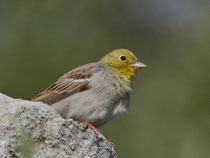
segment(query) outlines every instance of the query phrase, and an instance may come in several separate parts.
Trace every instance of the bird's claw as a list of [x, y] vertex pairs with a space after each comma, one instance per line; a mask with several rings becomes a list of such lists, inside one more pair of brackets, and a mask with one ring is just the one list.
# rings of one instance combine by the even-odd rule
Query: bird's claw
[[[95, 139], [98, 140], [99, 133], [101, 133], [100, 130], [95, 127], [89, 123], [83, 121], [79, 121], [79, 122], [92, 130], [93, 130], [93, 131], [95, 134]], [[105, 137], [106, 141], [106, 142], [109, 146], [109, 151], [111, 151], [112, 147], [115, 147], [114, 143], [113, 143], [107, 139]]]

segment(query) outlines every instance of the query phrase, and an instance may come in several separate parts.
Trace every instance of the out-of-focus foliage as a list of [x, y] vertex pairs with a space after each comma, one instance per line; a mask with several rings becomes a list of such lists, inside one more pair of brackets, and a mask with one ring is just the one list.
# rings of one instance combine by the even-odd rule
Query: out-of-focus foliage
[[135, 80], [130, 110], [127, 114], [102, 128], [102, 132], [107, 138], [115, 143], [119, 158], [135, 157], [154, 158], [199, 158], [210, 157], [209, 147], [210, 143], [209, 136], [210, 130], [209, 87], [210, 71], [210, 27], [209, 10], [210, 2], [206, 0], [149, 0], [128, 0], [107, 0], [103, 1], [93, 0], [78, 1], [68, 0], [47, 0], [43, 1], [39, 0], [0, 0], [0, 91], [16, 98], [30, 99], [47, 87], [66, 72], [76, 67], [87, 63], [96, 61], [113, 49], [122, 47], [132, 50], [141, 61], [149, 66], [145, 69], [140, 70]]

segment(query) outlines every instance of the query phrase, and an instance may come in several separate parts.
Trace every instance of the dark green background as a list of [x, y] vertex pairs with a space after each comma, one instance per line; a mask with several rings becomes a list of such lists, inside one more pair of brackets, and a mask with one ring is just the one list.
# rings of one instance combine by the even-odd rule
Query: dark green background
[[133, 51], [140, 60], [149, 66], [137, 74], [133, 88], [130, 111], [115, 121], [101, 128], [102, 133], [115, 144], [118, 155], [121, 158], [202, 158], [210, 157], [210, 99], [209, 83], [210, 75], [210, 2], [206, 0], [117, 0], [86, 0], [82, 1], [70, 0], [0, 0], [0, 92], [16, 98], [30, 99], [50, 85], [66, 72], [78, 66], [99, 60], [105, 54], [116, 48], [127, 48]]

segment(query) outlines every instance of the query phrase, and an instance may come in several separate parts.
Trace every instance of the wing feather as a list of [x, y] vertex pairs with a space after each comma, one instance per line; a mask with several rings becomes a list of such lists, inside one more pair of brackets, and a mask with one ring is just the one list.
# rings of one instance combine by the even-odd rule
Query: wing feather
[[91, 63], [93, 64], [88, 64], [77, 68], [65, 74], [60, 78], [59, 77], [58, 81], [51, 85], [51, 86], [41, 93], [31, 100], [37, 102], [42, 102], [46, 104], [51, 105], [56, 103], [74, 94], [88, 89], [88, 84], [91, 78], [94, 74], [95, 73], [99, 71], [99, 69], [97, 63]]

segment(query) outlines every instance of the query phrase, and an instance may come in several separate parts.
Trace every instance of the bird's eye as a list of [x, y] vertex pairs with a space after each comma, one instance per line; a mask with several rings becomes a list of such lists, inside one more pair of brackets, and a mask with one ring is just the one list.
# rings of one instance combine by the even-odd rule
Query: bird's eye
[[121, 56], [120, 60], [121, 59], [122, 60], [126, 60], [126, 57], [125, 56]]

